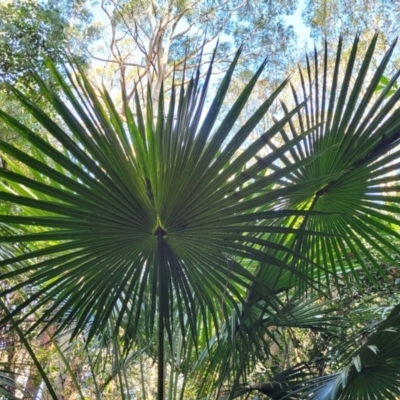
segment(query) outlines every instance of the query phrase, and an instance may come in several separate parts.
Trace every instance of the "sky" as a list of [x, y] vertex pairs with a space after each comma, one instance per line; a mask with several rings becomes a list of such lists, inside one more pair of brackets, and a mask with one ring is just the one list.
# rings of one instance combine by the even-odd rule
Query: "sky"
[[298, 39], [301, 44], [310, 45], [312, 41], [310, 37], [310, 29], [304, 25], [302, 17], [302, 12], [305, 6], [304, 4], [304, 0], [298, 0], [298, 6], [296, 12], [292, 15], [283, 17], [288, 25], [292, 25], [296, 34], [298, 35]]

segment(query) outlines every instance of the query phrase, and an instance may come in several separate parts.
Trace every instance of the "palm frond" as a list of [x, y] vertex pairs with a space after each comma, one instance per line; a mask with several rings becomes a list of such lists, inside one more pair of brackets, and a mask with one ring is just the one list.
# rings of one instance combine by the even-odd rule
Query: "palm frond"
[[[76, 73], [67, 67], [67, 82], [50, 61], [47, 66], [63, 91], [62, 95], [54, 92], [37, 74], [32, 74], [43, 94], [62, 120], [56, 121], [47, 115], [30, 99], [14, 87], [8, 88], [49, 134], [50, 141], [5, 113], [0, 111], [0, 117], [31, 144], [35, 152], [34, 157], [5, 142], [0, 142], [0, 149], [8, 157], [10, 169], [0, 170], [2, 180], [1, 201], [16, 205], [20, 211], [15, 215], [0, 215], [0, 224], [13, 226], [19, 233], [1, 235], [2, 243], [36, 243], [35, 247], [0, 261], [4, 280], [19, 277], [19, 282], [1, 295], [29, 286], [37, 290], [8, 316], [21, 322], [31, 313], [42, 310], [36, 325], [50, 326], [56, 324], [59, 332], [72, 325], [74, 338], [88, 327], [88, 342], [104, 330], [113, 312], [119, 310], [114, 328], [117, 333], [125, 316], [135, 332], [143, 319], [149, 336], [153, 335], [156, 323], [165, 327], [169, 338], [175, 323], [175, 301], [178, 306], [177, 318], [183, 332], [186, 328], [186, 317], [196, 343], [198, 320], [203, 321], [205, 336], [211, 337], [223, 319], [244, 300], [253, 278], [253, 274], [235, 259], [249, 259], [278, 266], [303, 279], [308, 279], [287, 263], [261, 250], [275, 244], [264, 237], [257, 238], [249, 232], [293, 232], [290, 228], [259, 223], [277, 218], [274, 209], [262, 213], [255, 219], [253, 213], [271, 194], [259, 195], [259, 189], [279, 181], [282, 173], [274, 167], [266, 182], [252, 182], [261, 173], [265, 173], [293, 146], [309, 134], [312, 129], [290, 140], [275, 152], [255, 163], [251, 162], [268, 140], [275, 137], [301, 107], [287, 114], [237, 158], [236, 152], [284, 88], [286, 81], [265, 101], [243, 127], [231, 135], [232, 130], [262, 70], [263, 64], [243, 91], [226, 117], [217, 125], [217, 118], [240, 52], [233, 62], [203, 119], [205, 97], [211, 69], [202, 89], [196, 74], [178, 93], [172, 88], [169, 107], [161, 90], [158, 113], [154, 113], [150, 99], [144, 106], [136, 95], [135, 110], [124, 104], [126, 122], [118, 113], [108, 93], [98, 94], [82, 72]], [[28, 265], [10, 271], [5, 269], [22, 261]], [[29, 169], [31, 177], [22, 173], [18, 165]], [[147, 304], [145, 316], [142, 305]]]
[[[299, 68], [300, 82], [298, 86], [291, 84], [295, 103], [299, 104], [300, 99], [309, 99], [298, 115], [298, 122], [291, 121], [289, 130], [282, 129], [281, 133], [284, 138], [297, 137], [314, 126], [318, 126], [306, 139], [292, 146], [289, 158], [280, 158], [285, 165], [291, 165], [293, 161], [299, 162], [319, 154], [324, 153], [305, 165], [288, 173], [281, 185], [289, 188], [295, 186], [302, 187], [299, 191], [283, 194], [276, 203], [276, 209], [293, 209], [331, 213], [324, 216], [311, 215], [283, 218], [280, 224], [296, 226], [314, 233], [295, 237], [280, 235], [275, 238], [304, 257], [296, 266], [302, 273], [312, 275], [317, 281], [329, 283], [347, 279], [347, 274], [351, 274], [358, 280], [357, 270], [362, 269], [369, 279], [376, 283], [369, 271], [370, 263], [385, 276], [371, 252], [376, 251], [386, 258], [392, 258], [389, 253], [398, 254], [399, 248], [392, 244], [389, 237], [399, 238], [398, 227], [398, 165], [400, 137], [400, 111], [398, 107], [400, 91], [394, 89], [400, 71], [394, 73], [384, 90], [378, 93], [376, 89], [393, 53], [396, 42], [392, 44], [375, 69], [370, 68], [378, 36], [376, 34], [364, 55], [358, 56], [359, 36], [356, 37], [347, 61], [343, 55], [341, 39], [331, 71], [327, 43], [321, 60], [317, 52], [307, 62], [305, 70]], [[283, 252], [268, 250], [280, 259], [289, 259]], [[317, 270], [309, 263], [310, 259], [320, 266]], [[259, 270], [258, 278], [263, 282], [263, 269]], [[385, 96], [390, 90], [394, 90], [390, 97]]]

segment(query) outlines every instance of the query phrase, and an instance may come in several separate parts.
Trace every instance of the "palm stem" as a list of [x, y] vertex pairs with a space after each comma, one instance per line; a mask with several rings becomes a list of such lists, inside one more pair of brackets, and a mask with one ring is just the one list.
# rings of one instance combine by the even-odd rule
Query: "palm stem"
[[159, 256], [158, 259], [158, 271], [159, 285], [158, 324], [158, 389], [157, 400], [164, 400], [165, 396], [165, 381], [164, 344], [164, 334], [165, 324], [164, 315], [165, 305], [167, 301], [167, 293], [164, 286], [163, 272], [162, 251], [162, 235], [161, 230], [158, 230], [157, 237], [158, 238], [157, 242]]

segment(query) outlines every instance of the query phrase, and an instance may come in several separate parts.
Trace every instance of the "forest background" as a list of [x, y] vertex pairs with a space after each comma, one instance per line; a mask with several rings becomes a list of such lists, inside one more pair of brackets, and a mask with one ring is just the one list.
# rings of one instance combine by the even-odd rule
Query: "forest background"
[[[61, 116], [30, 72], [35, 70], [55, 93], [62, 93], [62, 84], [55, 79], [45, 62], [48, 56], [59, 69], [73, 58], [96, 92], [107, 91], [123, 124], [130, 120], [124, 102], [142, 101], [158, 110], [161, 90], [169, 100], [173, 86], [180, 83], [189, 84], [194, 72], [199, 70], [199, 79], [209, 79], [211, 99], [217, 94], [225, 72], [230, 71], [230, 85], [222, 103], [218, 123], [225, 120], [263, 61], [265, 65], [253, 87], [250, 99], [239, 112], [232, 132], [238, 132], [289, 75], [294, 88], [304, 88], [303, 76], [307, 74], [306, 52], [314, 60], [314, 47], [322, 55], [329, 52], [332, 69], [340, 34], [343, 48], [341, 63], [351, 63], [354, 38], [359, 36], [358, 47], [362, 57], [368, 57], [370, 42], [376, 40], [374, 56], [370, 56], [371, 65], [376, 69], [398, 33], [396, 22], [400, 20], [400, 4], [394, 1], [380, 0], [367, 1], [327, 0], [298, 2], [294, 0], [260, 1], [236, 0], [102, 1], [66, 0], [39, 2], [29, 1], [1, 1], [0, 6], [0, 108], [26, 126], [51, 141], [38, 119], [21, 104], [11, 87], [17, 88], [50, 117], [59, 122]], [[380, 225], [382, 239], [378, 246], [369, 246], [368, 255], [358, 256], [358, 251], [349, 244], [340, 249], [345, 271], [352, 270], [348, 278], [341, 276], [322, 294], [303, 288], [277, 290], [280, 303], [292, 308], [285, 316], [278, 314], [263, 318], [264, 330], [255, 337], [257, 351], [250, 345], [242, 343], [241, 353], [253, 353], [244, 366], [237, 360], [228, 359], [236, 342], [228, 342], [213, 354], [215, 362], [207, 361], [206, 350], [212, 341], [202, 329], [197, 350], [192, 353], [178, 329], [174, 334], [174, 345], [160, 358], [159, 337], [133, 332], [120, 326], [120, 335], [113, 335], [111, 326], [104, 326], [94, 342], [89, 340], [91, 333], [80, 332], [70, 343], [71, 333], [43, 320], [37, 325], [34, 311], [15, 328], [10, 313], [22, 306], [35, 290], [32, 285], [14, 289], [20, 284], [8, 269], [3, 271], [10, 278], [2, 279], [2, 304], [0, 394], [4, 398], [45, 399], [49, 398], [66, 399], [145, 399], [160, 398], [160, 359], [165, 367], [162, 372], [166, 392], [162, 398], [273, 398], [303, 398], [311, 394], [317, 398], [367, 398], [362, 392], [363, 380], [353, 386], [361, 392], [344, 393], [340, 385], [362, 369], [359, 350], [366, 344], [374, 355], [386, 353], [373, 336], [399, 329], [393, 321], [387, 326], [387, 318], [399, 303], [398, 287], [400, 280], [397, 227], [389, 230]], [[6, 150], [8, 143], [23, 152], [38, 157], [32, 144], [3, 118], [0, 124], [0, 140], [5, 144], [0, 151], [2, 171], [18, 171], [29, 177], [31, 172]], [[397, 89], [397, 83], [389, 78], [399, 70], [400, 54], [395, 48], [376, 88], [377, 94], [390, 85], [385, 98], [390, 100]], [[277, 100], [253, 129], [245, 144], [255, 143], [284, 113]], [[374, 389], [377, 398], [398, 398], [400, 366], [394, 365], [389, 379]], [[290, 141], [282, 135], [256, 154], [260, 159]], [[299, 37], [287, 16], [300, 15], [310, 38]], [[17, 215], [22, 210], [3, 199], [0, 207], [3, 215]], [[0, 253], [1, 261], [17, 255], [16, 248], [3, 243]], [[229, 330], [228, 316], [221, 311], [220, 332]], [[280, 99], [288, 104], [293, 101], [291, 92], [280, 92]], [[396, 339], [386, 350], [394, 354], [400, 347], [400, 340]], [[397, 178], [392, 176], [391, 196], [396, 199]], [[241, 45], [241, 54], [234, 71], [229, 70]], [[5, 236], [9, 235], [7, 219], [0, 219]], [[366, 231], [367, 242], [376, 240], [371, 232]], [[208, 67], [213, 56], [213, 74], [208, 76]], [[9, 190], [8, 183], [2, 182], [3, 191]], [[320, 388], [330, 388], [329, 395]]]

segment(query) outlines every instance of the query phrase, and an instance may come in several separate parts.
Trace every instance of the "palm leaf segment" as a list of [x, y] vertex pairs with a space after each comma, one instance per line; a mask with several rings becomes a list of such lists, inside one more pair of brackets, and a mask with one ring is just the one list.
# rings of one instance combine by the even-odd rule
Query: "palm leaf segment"
[[0, 222], [15, 230], [16, 234], [6, 234], [1, 237], [3, 243], [26, 243], [31, 250], [0, 261], [4, 279], [16, 278], [18, 282], [8, 292], [29, 286], [38, 288], [12, 315], [28, 309], [32, 312], [47, 305], [38, 323], [45, 321], [47, 325], [58, 321], [59, 330], [74, 324], [74, 336], [89, 326], [89, 341], [107, 325], [110, 316], [116, 313], [115, 332], [123, 325], [135, 332], [140, 320], [151, 337], [157, 314], [162, 317], [161, 325], [171, 334], [174, 317], [183, 331], [189, 326], [194, 336], [200, 319], [205, 325], [205, 335], [220, 318], [244, 299], [253, 274], [239, 263], [238, 259], [250, 259], [297, 271], [261, 249], [270, 246], [280, 249], [280, 245], [267, 240], [266, 234], [273, 232], [290, 232], [294, 230], [259, 223], [268, 219], [288, 215], [287, 211], [266, 210], [262, 207], [278, 195], [279, 191], [260, 193], [260, 189], [272, 187], [284, 173], [279, 169], [261, 181], [252, 179], [262, 175], [308, 133], [290, 140], [271, 154], [256, 161], [255, 156], [294, 114], [290, 112], [237, 157], [237, 151], [287, 83], [281, 85], [243, 126], [231, 135], [233, 127], [262, 70], [262, 66], [217, 127], [216, 122], [238, 57], [238, 53], [221, 84], [206, 114], [204, 107], [211, 71], [210, 67], [203, 86], [199, 86], [199, 71], [179, 93], [173, 87], [167, 106], [161, 90], [157, 112], [153, 112], [149, 95], [145, 109], [136, 95], [134, 112], [124, 100], [124, 119], [119, 115], [109, 95], [105, 93], [99, 97], [83, 74], [75, 76], [67, 69], [68, 83], [50, 61], [48, 66], [63, 93], [59, 96], [35, 74], [38, 85], [60, 118], [53, 120], [17, 89], [10, 87], [22, 104], [51, 136], [50, 142], [2, 111], [0, 117], [32, 144], [34, 155], [29, 155], [4, 142], [0, 142], [0, 150], [8, 156], [10, 170], [0, 169], [3, 182], [0, 200], [18, 206], [18, 215], [1, 215]]

